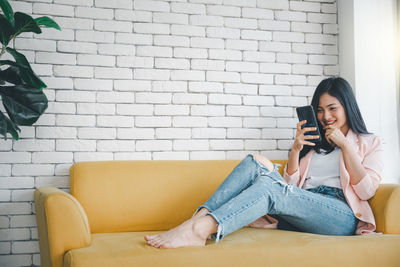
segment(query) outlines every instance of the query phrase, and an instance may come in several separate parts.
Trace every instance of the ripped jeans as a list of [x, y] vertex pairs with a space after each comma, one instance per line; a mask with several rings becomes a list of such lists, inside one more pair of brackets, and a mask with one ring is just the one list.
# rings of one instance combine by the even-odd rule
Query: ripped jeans
[[217, 242], [227, 235], [251, 223], [266, 214], [278, 219], [278, 229], [292, 230], [311, 233], [330, 235], [350, 235], [354, 234], [358, 221], [344, 198], [341, 189], [324, 186], [313, 188], [306, 190], [286, 182], [279, 173], [275, 164], [273, 171], [269, 171], [264, 165], [255, 160], [251, 154], [240, 162], [209, 199], [197, 209], [206, 208], [211, 212], [206, 214], [212, 216], [218, 224], [218, 233], [212, 235]]

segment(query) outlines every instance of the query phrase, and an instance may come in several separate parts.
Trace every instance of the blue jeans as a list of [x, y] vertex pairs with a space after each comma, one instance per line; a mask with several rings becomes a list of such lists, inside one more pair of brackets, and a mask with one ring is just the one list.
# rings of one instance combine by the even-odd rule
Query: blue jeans
[[218, 224], [218, 233], [213, 235], [217, 242], [225, 236], [251, 223], [266, 214], [279, 219], [278, 229], [292, 230], [327, 235], [350, 235], [354, 234], [358, 221], [344, 198], [342, 189], [322, 186], [305, 190], [286, 182], [277, 170], [277, 165], [274, 165], [274, 170], [270, 171], [262, 164], [255, 160], [252, 155], [248, 155], [245, 159], [240, 162], [214, 193], [197, 211], [204, 207], [211, 211], [207, 214], [212, 216]]

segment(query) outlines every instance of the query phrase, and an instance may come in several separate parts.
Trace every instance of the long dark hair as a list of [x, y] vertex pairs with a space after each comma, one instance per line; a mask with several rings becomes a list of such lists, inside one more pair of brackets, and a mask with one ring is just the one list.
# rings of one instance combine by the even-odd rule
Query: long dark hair
[[[322, 80], [317, 87], [314, 93], [311, 104], [313, 107], [316, 117], [317, 115], [319, 102], [321, 95], [327, 93], [331, 96], [335, 97], [341, 104], [344, 108], [346, 116], [348, 126], [354, 133], [359, 134], [370, 134], [367, 129], [361, 114], [352, 89], [349, 83], [345, 79], [338, 77], [333, 77]], [[320, 129], [322, 141], [313, 147], [305, 145], [300, 153], [299, 160], [303, 157], [313, 148], [317, 153], [321, 153], [321, 148], [328, 153], [332, 152], [335, 149], [328, 142], [325, 137], [325, 131], [320, 123], [317, 119], [319, 129]]]

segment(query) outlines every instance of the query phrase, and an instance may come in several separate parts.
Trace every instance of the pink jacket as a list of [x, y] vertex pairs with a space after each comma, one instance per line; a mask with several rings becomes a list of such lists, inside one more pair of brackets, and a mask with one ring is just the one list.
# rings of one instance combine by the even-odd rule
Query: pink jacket
[[[353, 131], [349, 130], [346, 137], [354, 147], [357, 152], [354, 156], [359, 158], [367, 173], [358, 184], [354, 185], [349, 184], [350, 176], [346, 169], [342, 154], [340, 156], [340, 180], [343, 191], [347, 201], [354, 214], [359, 220], [356, 231], [356, 234], [365, 234], [375, 232], [376, 226], [374, 216], [367, 200], [373, 197], [379, 185], [383, 168], [383, 163], [380, 156], [381, 148], [381, 143], [380, 138], [372, 134], [368, 135], [356, 135]], [[306, 178], [312, 154], [316, 151], [312, 150], [300, 160], [299, 169], [291, 175], [288, 175], [285, 166], [284, 178], [288, 183], [296, 185], [301, 188]]]

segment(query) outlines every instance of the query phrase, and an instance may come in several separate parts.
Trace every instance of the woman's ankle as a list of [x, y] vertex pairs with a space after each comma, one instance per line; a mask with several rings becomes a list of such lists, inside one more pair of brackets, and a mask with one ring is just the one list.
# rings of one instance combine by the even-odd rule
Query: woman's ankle
[[213, 217], [209, 216], [204, 216], [194, 221], [193, 226], [193, 230], [195, 234], [206, 240], [208, 236], [209, 236], [217, 231], [218, 225], [216, 221]]

